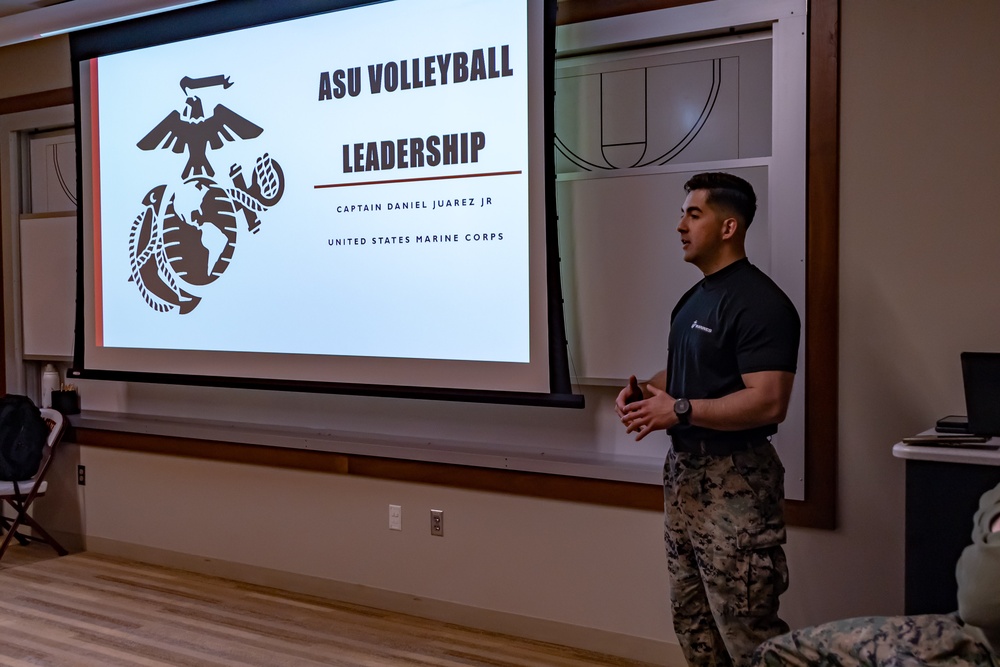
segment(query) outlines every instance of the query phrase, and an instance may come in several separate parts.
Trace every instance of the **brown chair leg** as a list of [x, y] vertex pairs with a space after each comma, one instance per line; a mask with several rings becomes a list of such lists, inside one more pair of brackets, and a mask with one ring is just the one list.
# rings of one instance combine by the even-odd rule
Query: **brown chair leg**
[[14, 536], [16, 530], [17, 522], [16, 519], [7, 531], [2, 542], [0, 545], [0, 558], [1, 560], [8, 547], [11, 540]]
[[[23, 514], [21, 517], [23, 524], [29, 526], [47, 543], [56, 551], [59, 556], [65, 556], [69, 552], [57, 541], [39, 524], [29, 515]], [[0, 550], [0, 557], [2, 557], [2, 550]]]

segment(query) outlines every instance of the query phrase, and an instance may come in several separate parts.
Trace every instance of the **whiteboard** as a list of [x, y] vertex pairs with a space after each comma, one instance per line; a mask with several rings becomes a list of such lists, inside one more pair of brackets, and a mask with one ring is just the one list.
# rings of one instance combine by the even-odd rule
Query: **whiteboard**
[[75, 307], [76, 219], [75, 215], [52, 217], [22, 217], [20, 221], [21, 312], [23, 354], [26, 359], [39, 359], [56, 360], [73, 358], [73, 346]]
[[666, 341], [670, 311], [684, 293], [703, 276], [683, 261], [676, 226], [685, 196], [683, 185], [694, 173], [725, 170], [751, 182], [758, 196], [758, 211], [747, 237], [747, 252], [753, 264], [770, 274], [772, 266], [772, 232], [786, 221], [771, 222], [769, 177], [772, 154], [772, 39], [769, 31], [755, 35], [561, 59], [557, 63], [555, 128], [557, 195], [567, 327], [574, 378], [579, 384], [619, 383], [634, 373], [645, 378], [666, 366]]

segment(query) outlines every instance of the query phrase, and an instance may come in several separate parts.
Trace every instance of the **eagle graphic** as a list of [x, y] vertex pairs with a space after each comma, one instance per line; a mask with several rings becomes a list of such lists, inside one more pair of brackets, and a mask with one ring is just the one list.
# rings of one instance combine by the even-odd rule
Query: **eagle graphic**
[[263, 129], [221, 104], [216, 105], [211, 115], [205, 116], [201, 98], [190, 93], [192, 89], [221, 85], [224, 89], [232, 85], [228, 77], [217, 76], [194, 79], [186, 76], [179, 82], [187, 97], [183, 111], [173, 110], [136, 144], [140, 149], [148, 151], [160, 148], [169, 149], [178, 154], [188, 152], [188, 160], [181, 175], [184, 180], [192, 176], [203, 176], [212, 177], [215, 173], [207, 157], [208, 149], [220, 149], [227, 142], [257, 138]]

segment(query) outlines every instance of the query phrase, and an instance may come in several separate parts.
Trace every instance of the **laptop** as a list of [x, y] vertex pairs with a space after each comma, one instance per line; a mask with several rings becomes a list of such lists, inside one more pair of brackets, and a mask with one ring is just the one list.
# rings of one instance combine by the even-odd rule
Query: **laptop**
[[962, 352], [961, 357], [962, 370], [968, 421], [968, 429], [971, 434], [995, 437], [1000, 435], [1000, 353], [972, 352]]

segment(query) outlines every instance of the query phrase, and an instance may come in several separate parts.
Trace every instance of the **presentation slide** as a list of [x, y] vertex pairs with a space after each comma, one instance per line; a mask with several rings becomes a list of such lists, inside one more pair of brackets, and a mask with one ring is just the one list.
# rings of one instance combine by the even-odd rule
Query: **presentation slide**
[[528, 3], [505, 0], [395, 0], [93, 58], [83, 63], [81, 77], [89, 91], [93, 231], [87, 251], [93, 264], [93, 348], [107, 348], [530, 363], [532, 351], [528, 37]]

